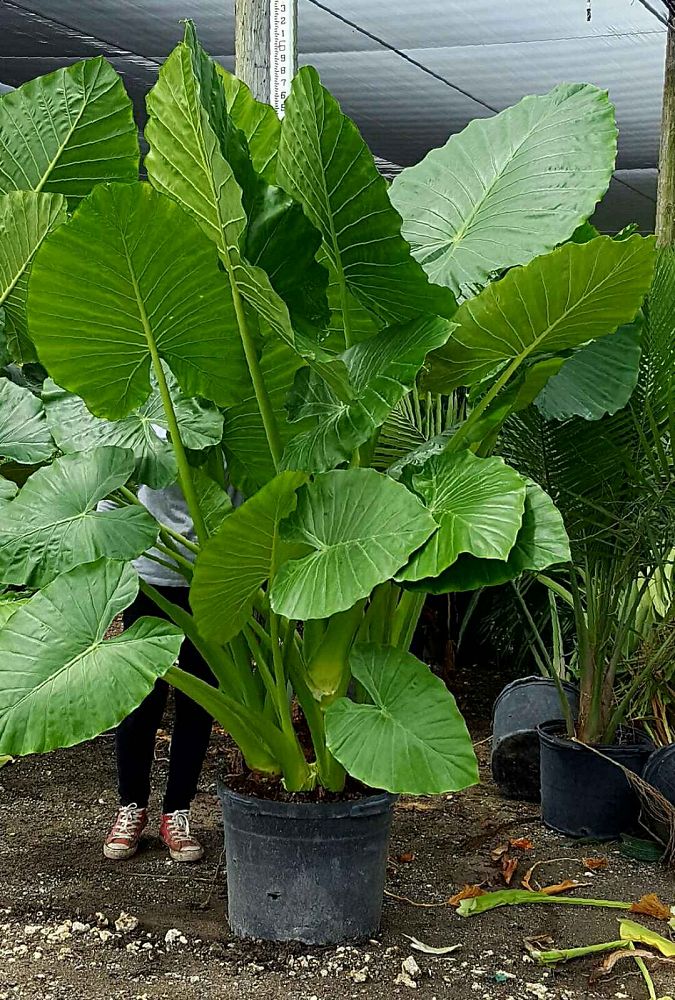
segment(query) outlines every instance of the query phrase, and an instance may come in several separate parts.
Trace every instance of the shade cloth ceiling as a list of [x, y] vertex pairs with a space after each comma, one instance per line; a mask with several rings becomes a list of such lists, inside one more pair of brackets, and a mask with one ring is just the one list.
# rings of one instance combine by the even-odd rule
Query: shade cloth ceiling
[[[473, 118], [489, 116], [530, 93], [542, 93], [561, 81], [590, 82], [607, 89], [616, 107], [620, 134], [616, 176], [595, 222], [608, 232], [636, 220], [644, 232], [653, 228], [666, 28], [663, 21], [668, 11], [662, 0], [587, 0], [431, 0], [298, 0], [298, 61], [315, 65], [322, 77], [360, 127], [375, 154], [400, 166], [413, 163]], [[122, 75], [135, 104], [140, 126], [144, 117], [144, 95], [155, 80], [159, 64], [181, 36], [180, 18], [192, 17], [206, 48], [231, 70], [234, 62], [233, 0], [0, 0], [0, 82], [15, 87], [35, 76], [102, 52]]]

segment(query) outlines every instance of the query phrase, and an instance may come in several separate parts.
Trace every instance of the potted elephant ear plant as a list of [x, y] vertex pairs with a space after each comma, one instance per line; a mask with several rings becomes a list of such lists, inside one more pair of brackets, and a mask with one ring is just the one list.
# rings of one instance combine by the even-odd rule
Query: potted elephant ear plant
[[[607, 95], [590, 86], [563, 87], [470, 128], [438, 153], [432, 185], [404, 173], [389, 190], [361, 136], [310, 67], [297, 73], [282, 122], [204, 52], [190, 22], [148, 97], [146, 183], [118, 174], [124, 150], [117, 148], [107, 177], [86, 191], [87, 157], [105, 158], [109, 119], [131, 123], [130, 105], [118, 79], [94, 94], [81, 84], [91, 64], [79, 64], [39, 84], [62, 103], [64, 82], [76, 89], [89, 132], [62, 137], [40, 180], [20, 171], [18, 136], [0, 155], [0, 175], [22, 191], [6, 195], [0, 245], [10, 268], [5, 285], [14, 364], [32, 356], [49, 376], [41, 391], [2, 381], [0, 455], [35, 468], [20, 489], [7, 478], [1, 482], [0, 581], [36, 591], [0, 629], [0, 753], [40, 753], [88, 739], [120, 722], [161, 677], [202, 705], [228, 732], [242, 753], [244, 774], [221, 784], [226, 843], [229, 919], [235, 934], [323, 943], [374, 933], [380, 919], [389, 827], [395, 795], [455, 792], [479, 780], [471, 739], [451, 693], [408, 649], [426, 594], [495, 582], [568, 561], [570, 548], [560, 515], [547, 493], [491, 452], [504, 419], [538, 391], [567, 352], [633, 318], [651, 278], [653, 249], [650, 239], [596, 240], [555, 249], [590, 215], [612, 176], [616, 134]], [[140, 585], [169, 621], [148, 617], [117, 638], [105, 639], [107, 627], [140, 587], [130, 562], [142, 552], [177, 569], [190, 585], [190, 613], [142, 581]], [[137, 485], [179, 483], [191, 511], [196, 542], [153, 518], [137, 500]], [[426, 415], [425, 431], [383, 467], [378, 438], [407, 404]], [[41, 137], [52, 129], [28, 86], [8, 96], [7, 131], [21, 106]], [[212, 669], [214, 687], [173, 664], [183, 635], [189, 637]], [[17, 255], [10, 212], [36, 220], [26, 254]], [[471, 407], [459, 413], [449, 394], [459, 385], [472, 386]], [[223, 475], [222, 459], [244, 502], [232, 510]], [[128, 128], [124, 155], [137, 164], [136, 134]], [[147, 428], [158, 422], [168, 434], [160, 446]], [[18, 434], [19, 405], [32, 433]], [[427, 220], [418, 241], [414, 219]]]
[[[671, 249], [659, 250], [653, 281], [640, 319], [604, 340], [581, 348], [548, 383], [532, 408], [508, 419], [502, 435], [501, 448], [522, 472], [540, 477], [562, 512], [571, 542], [572, 564], [541, 578], [573, 623], [569, 662], [579, 681], [580, 699], [578, 721], [567, 718], [567, 726], [554, 723], [540, 727], [543, 820], [555, 829], [572, 835], [611, 839], [637, 826], [639, 803], [632, 786], [613, 760], [641, 776], [653, 747], [646, 733], [629, 723], [637, 693], [648, 685], [659, 663], [659, 657], [640, 657], [640, 647], [660, 621], [653, 607], [658, 595], [672, 596], [672, 563], [675, 540], [675, 514], [672, 445], [675, 405], [672, 375], [674, 361], [672, 303], [675, 290], [675, 258]], [[541, 649], [541, 637], [531, 635]]]

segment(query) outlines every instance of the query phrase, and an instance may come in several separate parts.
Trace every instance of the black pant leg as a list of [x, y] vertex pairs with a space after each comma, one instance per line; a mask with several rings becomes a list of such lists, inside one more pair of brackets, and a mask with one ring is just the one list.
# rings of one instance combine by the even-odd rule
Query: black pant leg
[[[135, 803], [140, 807], [147, 807], [150, 793], [150, 776], [154, 755], [156, 734], [162, 720], [168, 695], [168, 684], [159, 679], [150, 693], [137, 708], [118, 725], [116, 732], [116, 755], [120, 804], [125, 805]], [[148, 599], [140, 592], [133, 604], [123, 612], [124, 629], [128, 628], [141, 617], [153, 614], [154, 605], [148, 606]]]
[[[171, 744], [168, 782], [163, 807], [163, 812], [172, 812], [179, 809], [188, 809], [196, 793], [199, 778], [208, 747], [212, 728], [212, 718], [203, 708], [180, 691], [175, 690], [175, 718]], [[204, 660], [190, 641], [185, 639], [181, 648], [179, 663], [182, 669], [216, 687], [217, 682]]]

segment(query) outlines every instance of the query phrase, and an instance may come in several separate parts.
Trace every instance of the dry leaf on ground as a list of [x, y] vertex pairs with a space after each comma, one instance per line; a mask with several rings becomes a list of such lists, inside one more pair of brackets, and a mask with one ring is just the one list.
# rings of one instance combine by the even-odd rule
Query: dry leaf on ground
[[673, 959], [668, 959], [654, 954], [654, 952], [644, 949], [633, 948], [633, 949], [624, 948], [608, 953], [603, 960], [590, 974], [589, 981], [592, 983], [609, 975], [613, 970], [618, 961], [622, 959], [630, 959], [641, 958], [651, 960], [658, 960], [665, 963], [672, 963]]
[[415, 858], [415, 854], [411, 851], [403, 852], [395, 857], [395, 860], [400, 863], [407, 864], [413, 862]]
[[492, 860], [496, 862], [500, 860], [508, 851], [508, 844], [504, 843], [499, 845], [490, 852]]
[[603, 856], [597, 857], [587, 857], [582, 859], [582, 863], [587, 870], [592, 871], [603, 869], [607, 867], [608, 863], [607, 857]]
[[437, 955], [444, 955], [455, 951], [461, 948], [461, 943], [438, 947], [429, 945], [410, 935], [403, 935], [410, 941], [410, 945], [413, 949], [426, 954]]
[[574, 880], [564, 880], [563, 882], [543, 887], [539, 891], [547, 895], [556, 895], [564, 892], [570, 889], [575, 888], [586, 883], [581, 883]]
[[505, 855], [501, 860], [502, 868], [502, 874], [505, 884], [509, 886], [518, 867], [518, 860]]
[[641, 897], [639, 901], [631, 904], [630, 909], [632, 912], [650, 916], [660, 920], [668, 921], [672, 916], [670, 908], [660, 900], [654, 892]]
[[526, 851], [532, 850], [534, 846], [533, 842], [529, 838], [525, 837], [516, 838], [509, 841], [511, 847], [520, 849]]
[[448, 900], [449, 905], [458, 906], [461, 901], [465, 899], [475, 898], [484, 895], [486, 891], [477, 885], [469, 885], [467, 884], [457, 893]]

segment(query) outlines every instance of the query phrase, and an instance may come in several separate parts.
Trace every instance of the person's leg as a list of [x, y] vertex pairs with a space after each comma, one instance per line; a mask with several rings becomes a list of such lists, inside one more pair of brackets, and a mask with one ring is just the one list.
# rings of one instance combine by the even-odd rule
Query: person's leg
[[[147, 808], [150, 791], [150, 776], [154, 755], [156, 734], [161, 722], [167, 701], [168, 685], [159, 679], [150, 693], [135, 710], [118, 725], [116, 732], [116, 752], [120, 803], [124, 806], [134, 803], [141, 808]], [[123, 622], [125, 630], [143, 616], [156, 614], [160, 617], [166, 617], [140, 592], [133, 604], [123, 612]]]
[[[175, 717], [171, 743], [169, 773], [163, 808], [165, 813], [188, 809], [195, 795], [202, 767], [211, 736], [212, 718], [205, 710], [185, 694], [175, 690]], [[181, 668], [214, 686], [218, 683], [207, 665], [190, 641], [186, 639], [182, 644], [179, 662]]]
[[[167, 700], [168, 686], [164, 681], [158, 681], [148, 696], [116, 729], [116, 754], [120, 805], [114, 822], [104, 842], [103, 853], [110, 860], [124, 860], [134, 855], [137, 851], [141, 835], [147, 823], [147, 808], [150, 791], [150, 775], [154, 754], [156, 733], [161, 721]], [[160, 613], [143, 594], [139, 594], [134, 603], [123, 612], [124, 627], [129, 628], [139, 617]]]
[[[190, 831], [189, 810], [197, 789], [199, 778], [211, 735], [212, 719], [206, 711], [180, 691], [175, 690], [175, 716], [171, 744], [168, 782], [164, 798], [162, 823], [160, 833], [174, 860], [183, 861], [197, 861], [203, 856], [203, 847]], [[180, 668], [215, 686], [217, 682], [207, 665], [191, 642], [186, 639], [182, 644], [179, 660]], [[182, 591], [173, 598], [176, 603], [187, 604], [187, 594]]]

